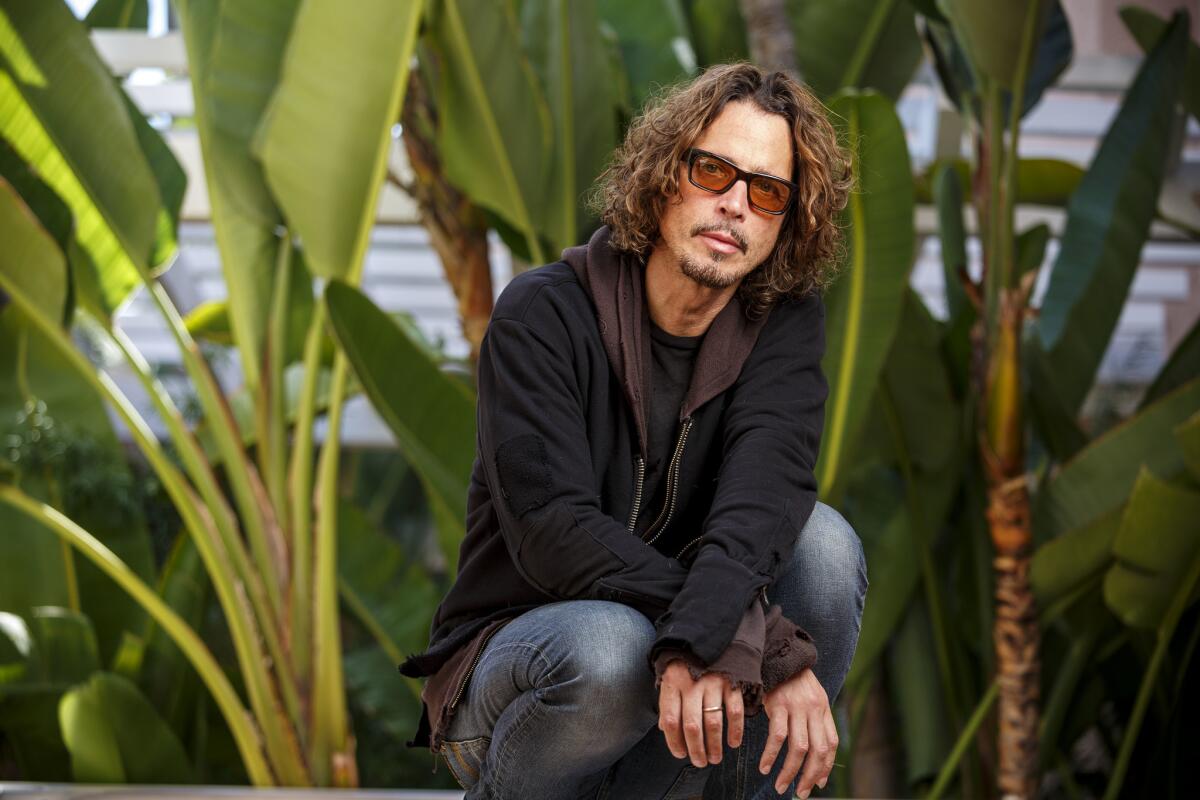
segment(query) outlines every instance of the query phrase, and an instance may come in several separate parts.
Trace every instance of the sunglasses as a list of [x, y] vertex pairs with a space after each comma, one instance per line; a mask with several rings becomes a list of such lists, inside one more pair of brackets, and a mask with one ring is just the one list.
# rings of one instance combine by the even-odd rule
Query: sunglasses
[[744, 171], [726, 159], [698, 148], [690, 148], [682, 156], [687, 161], [689, 182], [701, 189], [717, 194], [725, 193], [739, 180], [745, 180], [748, 188], [748, 200], [751, 207], [768, 214], [777, 215], [785, 212], [798, 185], [772, 175]]

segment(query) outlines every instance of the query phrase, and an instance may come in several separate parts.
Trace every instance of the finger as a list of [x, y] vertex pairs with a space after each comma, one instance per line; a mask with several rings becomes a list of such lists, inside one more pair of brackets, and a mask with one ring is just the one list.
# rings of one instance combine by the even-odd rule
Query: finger
[[839, 745], [839, 740], [833, 715], [831, 710], [827, 706], [823, 715], [823, 720], [830, 749], [827, 768], [826, 769], [824, 775], [820, 776], [816, 782], [819, 787], [824, 788], [834, 765]]
[[683, 697], [682, 710], [683, 732], [687, 747], [687, 753], [691, 758], [693, 765], [699, 768], [707, 766], [704, 743], [702, 714], [701, 710], [703, 695], [699, 690], [687, 693]]
[[660, 710], [659, 727], [663, 732], [669, 751], [677, 758], [683, 758], [687, 756], [687, 749], [682, 732], [681, 721], [681, 696], [678, 690], [670, 688], [665, 685], [661, 687], [659, 706]]
[[787, 739], [788, 727], [788, 709], [784, 706], [778, 706], [771, 712], [767, 712], [769, 716], [769, 730], [759, 767], [761, 774], [768, 774], [772, 768], [783, 745]]
[[735, 749], [741, 746], [744, 731], [744, 708], [742, 694], [740, 690], [729, 686], [725, 692], [725, 715], [728, 728], [728, 743], [730, 747]]
[[823, 718], [823, 713], [807, 715], [806, 725], [810, 739], [809, 755], [804, 765], [804, 769], [797, 787], [797, 793], [802, 794], [810, 791], [816, 782], [825, 778], [832, 764], [832, 754], [830, 750]]
[[[781, 794], [790, 786], [806, 759], [809, 749], [809, 733], [806, 718], [802, 713], [794, 713], [790, 716], [789, 727], [789, 738], [787, 755], [775, 784], [776, 791]], [[797, 794], [802, 792], [804, 786], [797, 786]]]
[[702, 717], [704, 728], [704, 739], [708, 763], [715, 764], [720, 762], [723, 750], [722, 739], [724, 707], [722, 700], [722, 684], [727, 685], [722, 679], [721, 685], [708, 684], [704, 691], [703, 709], [718, 707], [720, 711], [702, 711]]

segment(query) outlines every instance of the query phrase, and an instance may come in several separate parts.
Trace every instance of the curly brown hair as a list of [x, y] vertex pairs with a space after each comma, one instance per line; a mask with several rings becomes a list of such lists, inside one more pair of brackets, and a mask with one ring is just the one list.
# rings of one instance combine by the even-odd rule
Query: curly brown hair
[[679, 195], [679, 163], [682, 156], [729, 102], [749, 100], [768, 113], [777, 114], [787, 119], [793, 134], [793, 180], [800, 188], [786, 215], [776, 245], [769, 257], [742, 280], [737, 293], [750, 317], [758, 317], [786, 296], [798, 297], [828, 287], [841, 254], [842, 232], [838, 225], [838, 212], [845, 207], [853, 180], [849, 157], [842, 147], [820, 101], [803, 85], [783, 72], [767, 72], [752, 64], [741, 62], [710, 67], [694, 80], [672, 88], [649, 102], [641, 115], [633, 121], [605, 172], [599, 177], [592, 202], [601, 219], [611, 229], [611, 243], [616, 249], [645, 259], [659, 237], [659, 222], [667, 200]]

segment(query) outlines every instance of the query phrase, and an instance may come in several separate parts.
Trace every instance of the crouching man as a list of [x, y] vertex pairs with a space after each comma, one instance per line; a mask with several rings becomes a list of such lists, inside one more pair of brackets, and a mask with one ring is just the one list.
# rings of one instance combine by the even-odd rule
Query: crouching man
[[483, 341], [478, 368], [478, 440], [458, 575], [434, 617], [429, 649], [402, 664], [404, 675], [425, 677], [424, 714], [414, 743], [440, 753], [471, 799], [554, 800], [561, 798], [760, 798], [825, 786], [839, 739], [829, 706], [842, 685], [856, 645], [867, 584], [860, 540], [837, 512], [818, 502], [814, 474], [828, 386], [819, 365], [824, 349], [823, 290], [840, 237], [835, 218], [850, 191], [848, 163], [817, 99], [790, 77], [740, 64], [715, 67], [658, 100], [633, 123], [596, 195], [605, 226], [559, 261], [518, 275], [501, 293]]

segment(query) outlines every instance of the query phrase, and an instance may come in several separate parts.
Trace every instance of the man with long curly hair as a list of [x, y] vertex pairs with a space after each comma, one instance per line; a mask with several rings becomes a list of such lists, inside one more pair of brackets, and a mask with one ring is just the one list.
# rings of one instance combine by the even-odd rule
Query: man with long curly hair
[[458, 574], [434, 618], [429, 649], [402, 664], [405, 675], [425, 676], [424, 713], [414, 742], [440, 753], [470, 798], [760, 798], [825, 786], [839, 741], [830, 705], [842, 685], [856, 645], [867, 583], [859, 539], [837, 512], [816, 501], [815, 469], [827, 389], [820, 363], [824, 348], [822, 292], [841, 243], [836, 218], [851, 191], [848, 163], [821, 105], [805, 87], [786, 75], [738, 63], [714, 68], [653, 102], [631, 126], [595, 194], [604, 227], [558, 262], [520, 274], [501, 292], [480, 351], [477, 448]]

